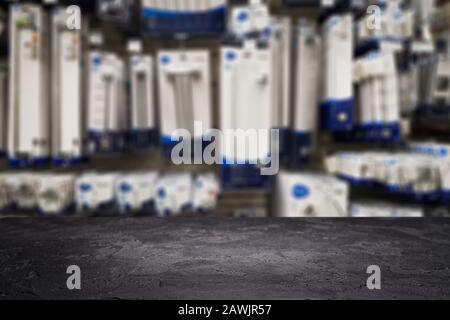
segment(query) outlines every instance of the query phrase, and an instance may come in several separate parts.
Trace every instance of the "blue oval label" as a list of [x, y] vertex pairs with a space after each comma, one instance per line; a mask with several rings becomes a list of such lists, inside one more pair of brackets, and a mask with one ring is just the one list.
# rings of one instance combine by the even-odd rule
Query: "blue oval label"
[[236, 53], [232, 51], [228, 51], [226, 54], [226, 59], [229, 61], [234, 61], [236, 58]]
[[300, 184], [298, 184], [293, 187], [292, 193], [295, 199], [301, 199], [305, 198], [309, 196], [310, 192], [309, 188], [307, 186]]
[[81, 184], [79, 188], [82, 192], [88, 192], [92, 190], [92, 185], [88, 184]]
[[160, 188], [158, 191], [158, 197], [161, 198], [165, 198], [167, 194], [166, 195], [166, 190], [164, 188]]
[[161, 61], [160, 59], [162, 65], [168, 65], [170, 62], [170, 57], [166, 55], [165, 55], [161, 57]]
[[126, 193], [128, 193], [132, 191], [132, 188], [130, 184], [126, 183], [122, 183], [120, 186], [120, 188], [121, 192]]
[[248, 20], [249, 16], [247, 12], [243, 11], [244, 12], [240, 12], [237, 17], [237, 21], [240, 22], [244, 22]]

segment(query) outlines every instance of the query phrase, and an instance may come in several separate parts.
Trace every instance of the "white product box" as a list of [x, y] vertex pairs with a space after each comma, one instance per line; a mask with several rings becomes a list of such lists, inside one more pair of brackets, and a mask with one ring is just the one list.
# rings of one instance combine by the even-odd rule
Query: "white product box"
[[154, 65], [153, 58], [148, 55], [133, 55], [130, 59], [131, 106], [131, 128], [134, 130], [144, 130], [155, 129], [156, 126], [155, 115], [154, 76]]
[[10, 9], [10, 60], [9, 84], [8, 151], [10, 159], [14, 161], [21, 160], [39, 161], [49, 157], [50, 149], [49, 103], [48, 90], [48, 63], [49, 53], [47, 49], [47, 41], [49, 37], [45, 13], [40, 6], [31, 4], [11, 4]]
[[419, 104], [419, 67], [416, 65], [412, 65], [410, 69], [404, 72], [399, 73], [398, 81], [399, 89], [399, 93], [400, 105], [402, 114], [412, 114], [417, 108]]
[[301, 20], [298, 25], [297, 44], [297, 60], [296, 79], [295, 102], [293, 127], [295, 132], [310, 133], [314, 133], [317, 129], [318, 120], [317, 115], [319, 100], [320, 61], [319, 57], [321, 48], [320, 38], [316, 32], [315, 24], [311, 21]]
[[124, 62], [114, 54], [97, 51], [90, 51], [89, 92], [89, 106], [87, 123], [90, 139], [90, 152], [112, 152], [120, 150], [124, 147], [124, 134], [128, 127], [128, 122], [125, 89], [125, 69]]
[[[431, 40], [432, 38], [431, 28], [434, 21], [435, 15], [437, 11], [436, 5], [436, 1], [434, 0], [422, 1], [424, 0], [414, 0], [412, 3], [412, 7], [415, 13], [416, 26], [421, 29], [421, 35], [423, 40]], [[441, 11], [442, 7], [438, 10]]]
[[430, 23], [433, 16], [436, 11], [436, 0], [429, 0], [425, 1], [421, 0], [413, 0], [412, 3], [413, 8], [416, 13], [416, 18], [418, 23], [421, 25], [425, 24]]
[[270, 14], [268, 6], [260, 1], [254, 1], [248, 5], [238, 6], [232, 7], [231, 12], [229, 16], [229, 31], [238, 37], [243, 38], [250, 33], [255, 33], [262, 32], [270, 27]]
[[116, 199], [119, 209], [122, 213], [139, 212], [145, 210], [151, 210], [150, 206], [155, 202], [155, 187], [158, 176], [158, 174], [153, 172], [136, 172], [136, 173], [125, 175], [120, 177], [116, 180], [115, 189]]
[[413, 207], [405, 207], [389, 205], [389, 204], [376, 203], [362, 204], [356, 203], [351, 205], [350, 213], [351, 217], [356, 218], [420, 218], [424, 217], [424, 213], [421, 208]]
[[357, 77], [358, 88], [357, 92], [358, 100], [358, 106], [359, 124], [364, 126], [382, 122], [382, 107], [384, 70], [383, 59], [380, 54], [371, 53], [365, 57], [356, 61], [355, 66]]
[[39, 177], [40, 179], [37, 203], [40, 212], [46, 215], [55, 215], [62, 214], [74, 204], [75, 196], [74, 198], [75, 176], [70, 174], [54, 175], [56, 174], [44, 174]]
[[395, 58], [394, 54], [384, 54], [385, 72], [385, 77], [383, 85], [383, 91], [385, 96], [383, 106], [383, 121], [386, 123], [394, 123], [400, 121], [400, 111], [399, 90], [397, 72]]
[[401, 8], [403, 0], [392, 0], [390, 1], [386, 1], [386, 7], [384, 11], [385, 18], [384, 22], [385, 22], [382, 26], [384, 36], [388, 37], [401, 38], [411, 38], [414, 34], [414, 19], [415, 15], [413, 11], [405, 10]]
[[220, 188], [218, 180], [215, 175], [211, 173], [212, 174], [201, 174], [196, 177], [194, 182], [193, 189], [193, 207], [194, 211], [202, 211], [202, 212], [214, 210], [217, 206], [218, 196], [220, 192]]
[[91, 62], [93, 63], [91, 73], [89, 115], [89, 129], [103, 131], [119, 131], [126, 129], [126, 110], [124, 104], [124, 66], [123, 61], [114, 54], [108, 53], [91, 52]]
[[419, 143], [415, 142], [410, 144], [411, 151], [415, 153], [429, 156], [435, 159], [435, 165], [439, 168], [440, 176], [439, 178], [441, 186], [442, 191], [446, 194], [450, 192], [450, 145], [432, 142], [423, 142]]
[[271, 33], [269, 41], [269, 45], [271, 50], [272, 61], [273, 91], [273, 109], [272, 111], [273, 127], [278, 128], [289, 128], [290, 124], [291, 89], [291, 36], [292, 30], [290, 18], [286, 17], [277, 17], [271, 19]]
[[387, 161], [385, 161], [387, 175], [386, 176], [386, 181], [380, 181], [383, 183], [391, 187], [410, 189], [414, 192], [421, 193], [438, 192], [440, 188], [439, 175], [439, 168], [433, 164], [433, 161], [430, 157], [426, 156], [407, 154], [397, 154]]
[[233, 47], [225, 47], [221, 48], [220, 115], [220, 126], [223, 131], [230, 130], [258, 130], [259, 146], [255, 148], [246, 143], [246, 146], [241, 145], [237, 148], [232, 148], [235, 143], [233, 136], [225, 134], [221, 145], [223, 157], [235, 161], [253, 161], [266, 159], [270, 154], [270, 129], [273, 124], [272, 114], [273, 106], [273, 96], [272, 58], [270, 49], [258, 49], [253, 41], [247, 41], [243, 48]]
[[432, 69], [431, 84], [431, 95], [430, 99], [429, 104], [439, 106], [446, 107], [450, 105], [450, 53], [445, 55], [440, 55], [433, 71]]
[[6, 64], [0, 59], [0, 153], [6, 152], [7, 146], [7, 89], [7, 78], [8, 76]]
[[372, 161], [370, 157], [365, 154], [361, 153], [341, 153], [329, 157], [325, 160], [325, 164], [328, 173], [333, 174], [343, 175], [347, 178], [353, 179], [356, 181], [361, 181], [370, 180], [375, 177], [375, 168]]
[[400, 112], [399, 85], [394, 53], [390, 51], [383, 51], [381, 52], [372, 52], [356, 61], [354, 71], [354, 79], [358, 84], [358, 106], [359, 124], [364, 125], [394, 124], [400, 122]]
[[158, 179], [155, 190], [156, 192], [156, 202], [155, 202], [157, 214], [160, 216], [178, 215], [184, 211], [189, 210], [192, 205], [193, 185], [191, 174], [169, 174], [162, 176]]
[[420, 195], [424, 194], [439, 193], [441, 186], [442, 166], [444, 163], [441, 159], [437, 159], [427, 155], [407, 153], [397, 153], [393, 154], [383, 153], [356, 153], [352, 154], [342, 153], [327, 159], [326, 164], [328, 172], [334, 174], [342, 175], [357, 182], [367, 180], [380, 183], [385, 186], [401, 191]]
[[14, 202], [11, 185], [11, 179], [10, 174], [6, 174], [2, 173], [1, 175], [0, 173], [0, 212], [11, 207], [14, 203]]
[[323, 130], [333, 132], [347, 132], [353, 129], [355, 123], [353, 87], [352, 77], [353, 71], [353, 18], [351, 14], [343, 14], [341, 15], [331, 15], [323, 24], [321, 28], [322, 40], [322, 45], [321, 64], [323, 68], [321, 80], [322, 97], [321, 101], [320, 110], [321, 126]]
[[36, 209], [41, 180], [38, 174], [30, 173], [20, 173], [12, 175], [8, 177], [9, 183], [11, 187], [11, 194], [13, 198], [13, 203], [17, 206], [19, 210], [31, 210]]
[[309, 174], [297, 174], [282, 172], [277, 176], [277, 184], [274, 196], [275, 200], [274, 215], [278, 217], [286, 217], [290, 218], [299, 217], [347, 217], [348, 207], [349, 188], [347, 184], [334, 178], [329, 176]]
[[1, 9], [0, 10], [0, 37], [3, 36], [3, 33], [6, 28], [7, 21], [7, 17], [5, 12]]
[[66, 8], [58, 7], [53, 9], [51, 30], [52, 36], [52, 128], [52, 155], [55, 161], [62, 163], [76, 161], [82, 157], [83, 147], [83, 128], [84, 124], [82, 116], [82, 48], [81, 30], [77, 29], [68, 29], [67, 23], [71, 13], [67, 13]]
[[[168, 139], [169, 142], [176, 130], [180, 129], [184, 129], [188, 131], [193, 139], [201, 139], [207, 130], [211, 129], [212, 125], [210, 78], [210, 59], [209, 52], [205, 50], [163, 50], [158, 52], [158, 75], [160, 110], [160, 118], [161, 132], [163, 140]], [[200, 122], [202, 125], [201, 132], [194, 132], [194, 122]], [[175, 137], [180, 137], [178, 133]]]
[[108, 174], [91, 173], [85, 174], [76, 179], [75, 196], [78, 210], [81, 211], [90, 210], [92, 211], [100, 209], [103, 207], [109, 206], [115, 203], [115, 190], [116, 180], [118, 179], [118, 175], [114, 174]]
[[323, 64], [324, 68], [323, 87], [323, 100], [347, 100], [353, 97], [352, 73], [353, 63], [353, 26], [352, 28], [353, 18], [349, 13], [345, 15], [334, 15], [327, 19], [322, 27], [323, 49]]

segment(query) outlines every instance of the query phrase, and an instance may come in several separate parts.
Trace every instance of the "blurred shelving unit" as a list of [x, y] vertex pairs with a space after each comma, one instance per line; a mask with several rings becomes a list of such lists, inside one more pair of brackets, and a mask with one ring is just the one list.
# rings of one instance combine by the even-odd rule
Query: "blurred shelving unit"
[[[221, 38], [205, 34], [192, 37], [168, 37], [164, 30], [151, 29], [145, 34], [132, 28], [126, 23], [122, 25], [103, 19], [97, 19], [96, 14], [97, 8], [94, 2], [86, 0], [72, 1], [61, 1], [62, 4], [77, 4], [81, 6], [82, 10], [90, 16], [89, 26], [90, 30], [101, 30], [104, 36], [105, 49], [123, 56], [127, 55], [125, 43], [131, 37], [139, 37], [143, 39], [143, 51], [154, 55], [157, 49], [162, 48], [169, 49], [174, 48], [205, 48], [210, 50], [211, 56], [212, 75], [211, 80], [214, 127], [218, 127], [219, 82], [219, 50]], [[57, 172], [83, 172], [93, 170], [104, 171], [155, 170], [163, 172], [169, 172], [186, 171], [194, 173], [213, 171], [218, 173], [220, 168], [200, 165], [194, 166], [175, 166], [164, 160], [158, 152], [147, 154], [136, 154], [128, 153], [123, 155], [112, 157], [95, 156], [87, 163], [75, 168], [63, 168], [45, 167], [31, 170]], [[268, 191], [252, 191], [240, 190], [222, 194], [219, 199], [219, 204], [215, 215], [222, 216], [263, 216], [269, 214], [272, 209], [272, 194]], [[311, 164], [302, 168], [299, 172], [324, 172], [323, 159], [328, 155], [341, 150], [372, 150], [389, 151], [404, 150], [404, 144], [388, 146], [378, 145], [371, 146], [363, 143], [354, 142], [350, 143], [338, 143], [331, 134], [322, 132], [317, 139], [318, 147], [312, 158]], [[444, 114], [431, 113], [417, 113], [413, 119], [410, 139], [426, 139], [432, 137], [445, 142], [450, 141], [450, 109]], [[322, 21], [329, 12], [318, 7], [322, 1], [310, 0], [303, 1], [287, 0], [270, 0], [271, 11], [275, 14], [288, 16], [294, 21], [302, 17], [313, 18]], [[351, 191], [352, 200], [382, 200], [401, 205], [404, 201], [394, 196], [389, 196], [382, 192], [363, 188], [353, 187]], [[448, 206], [438, 205], [425, 205], [428, 216], [449, 215]], [[440, 32], [449, 28], [443, 21], [450, 21], [449, 17], [441, 15], [437, 27]], [[7, 43], [5, 37], [0, 37], [0, 56], [6, 56]], [[360, 6], [351, 10], [354, 17], [361, 17], [366, 11], [365, 7]], [[9, 169], [6, 160], [0, 159], [0, 171], [5, 171]], [[351, 1], [342, 1], [342, 5], [339, 10], [346, 11]], [[446, 2], [450, 7], [450, 1], [439, 1], [439, 5], [444, 6]], [[218, 26], [218, 33], [220, 34], [224, 26]], [[7, 4], [3, 1], [0, 5], [7, 9]], [[170, 21], [165, 25], [170, 27]], [[241, 2], [237, 0], [232, 3]]]

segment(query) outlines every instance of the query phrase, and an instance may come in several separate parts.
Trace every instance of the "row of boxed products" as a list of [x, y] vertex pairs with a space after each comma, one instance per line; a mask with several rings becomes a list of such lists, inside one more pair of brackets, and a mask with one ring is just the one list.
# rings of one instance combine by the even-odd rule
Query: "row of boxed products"
[[[95, 7], [96, 15], [103, 20], [134, 32], [138, 32], [142, 30], [144, 34], [163, 36], [173, 36], [177, 34], [192, 35], [225, 35], [228, 15], [230, 24], [237, 19], [248, 26], [255, 24], [264, 24], [268, 0], [239, 0], [235, 1], [219, 0], [174, 0], [168, 1], [146, 0], [97, 0], [93, 1], [81, 0], [72, 1], [61, 1], [65, 3], [80, 5], [84, 11], [91, 11]], [[286, 4], [303, 6], [313, 5], [318, 8], [322, 8], [326, 12], [341, 11], [346, 7], [348, 12], [354, 9], [364, 10], [373, 3], [385, 7], [385, 1], [371, 0], [362, 1], [334, 0], [329, 1], [309, 0], [285, 0]], [[434, 7], [435, 0], [428, 0], [429, 5], [421, 5], [419, 0], [408, 1], [409, 6], [426, 14], [428, 8]], [[396, 27], [391, 19], [382, 19], [383, 30], [389, 30]], [[52, 0], [42, 0], [49, 7], [57, 5], [58, 1]], [[254, 19], [247, 18], [257, 10], [258, 16]], [[398, 0], [390, 0], [394, 1], [403, 2]], [[419, 17], [424, 17], [422, 13]]]
[[[305, 140], [316, 128], [315, 118], [308, 111], [320, 103], [320, 124], [322, 129], [338, 133], [336, 137], [369, 142], [379, 142], [396, 143], [402, 138], [401, 115], [410, 115], [410, 111], [420, 105], [434, 104], [443, 93], [447, 94], [450, 103], [450, 88], [436, 89], [438, 81], [434, 81], [437, 77], [450, 78], [450, 72], [446, 71], [450, 63], [447, 54], [436, 54], [432, 36], [429, 31], [429, 23], [435, 9], [434, 2], [414, 1], [407, 6], [400, 0], [380, 2], [376, 12], [369, 11], [356, 21], [350, 12], [343, 10], [325, 15], [320, 26], [311, 21], [301, 22], [296, 30], [300, 40], [293, 45], [298, 49], [296, 62], [298, 67], [295, 89], [297, 98], [294, 102], [294, 114], [301, 114], [304, 122], [294, 123], [294, 146], [299, 136]], [[232, 33], [239, 35], [243, 38], [247, 35], [264, 31], [265, 24], [260, 21], [264, 11], [260, 6], [243, 6], [232, 9], [231, 26]], [[435, 57], [430, 64], [418, 63], [418, 55], [423, 59], [422, 55]], [[419, 39], [424, 42], [416, 41], [416, 27], [427, 31], [421, 33]], [[377, 1], [369, 1], [364, 5], [358, 1], [358, 6], [365, 8], [371, 4], [377, 4]], [[411, 98], [411, 91], [417, 91], [416, 99]], [[422, 72], [419, 78], [419, 70], [432, 70], [428, 73]], [[426, 93], [419, 95], [423, 85]], [[421, 82], [424, 73], [429, 77]], [[329, 1], [328, 6], [333, 7], [333, 3]]]
[[345, 134], [339, 135], [342, 140], [350, 139], [365, 142], [400, 142], [404, 132], [408, 132], [410, 128], [398, 124], [398, 113], [402, 116], [403, 124], [408, 124], [408, 118], [416, 115], [418, 111], [426, 110], [449, 109], [450, 105], [450, 57], [448, 53], [448, 48], [439, 46], [432, 32], [433, 20], [437, 10], [435, 1], [413, 1], [409, 9], [401, 9], [402, 1], [395, 1], [383, 3], [384, 9], [371, 15], [365, 15], [357, 22], [356, 31], [356, 44], [353, 77], [356, 87], [356, 103], [359, 107], [354, 114], [357, 120], [354, 135]]
[[[136, 34], [142, 34], [148, 36], [174, 36], [181, 33], [187, 36], [222, 36], [226, 29], [226, 21], [228, 5], [228, 0], [29, 0], [22, 1], [41, 5], [45, 10], [49, 11], [58, 6], [77, 6], [83, 13], [87, 13], [115, 28], [115, 32], [120, 31]], [[0, 4], [0, 8], [14, 5], [20, 1], [10, 0]]]
[[[162, 36], [173, 36], [180, 33], [187, 35], [224, 35], [226, 31], [227, 15], [231, 23], [237, 18], [248, 25], [264, 23], [265, 13], [268, 4], [268, 0], [172, 0], [168, 1], [148, 0], [96, 0], [92, 1], [82, 0], [62, 0], [61, 3], [80, 5], [84, 12], [94, 11], [100, 19], [134, 32], [142, 31], [146, 34]], [[311, 6], [322, 9], [323, 13], [350, 11], [357, 9], [363, 11], [371, 5], [386, 6], [386, 1], [380, 0], [362, 0], [357, 1], [339, 0], [324, 1], [314, 0], [285, 0], [286, 5]], [[427, 0], [425, 5], [419, 0], [406, 1], [398, 0], [390, 0], [390, 2], [406, 3], [409, 8], [417, 11], [417, 18], [422, 19], [426, 18], [431, 9], [435, 8], [435, 0]], [[391, 30], [396, 27], [394, 19], [383, 17], [381, 22], [382, 30]], [[57, 5], [59, 1], [51, 0], [43, 0], [42, 3], [49, 7]], [[254, 19], [247, 19], [252, 11], [258, 11], [258, 17]]]
[[[349, 14], [333, 15], [323, 23], [320, 36], [314, 22], [302, 21], [296, 29], [298, 36], [292, 45], [290, 19], [271, 17], [267, 7], [261, 5], [236, 8], [230, 28], [233, 33], [243, 38], [244, 44], [223, 48], [221, 75], [221, 120], [224, 128], [291, 128], [293, 145], [302, 145], [293, 155], [305, 153], [311, 148], [311, 135], [317, 128], [316, 106], [322, 101], [321, 122], [324, 129], [334, 131], [350, 131], [356, 127], [374, 125], [394, 129], [394, 139], [398, 139], [400, 119], [400, 95], [395, 63], [380, 63], [374, 73], [363, 76], [359, 67], [355, 78], [358, 82], [374, 77], [380, 84], [372, 90], [361, 87], [357, 92], [362, 101], [379, 99], [381, 106], [369, 106], [370, 112], [376, 114], [371, 118], [361, 115], [367, 107], [361, 102], [354, 111], [353, 94], [353, 17]], [[45, 72], [48, 59], [45, 42], [50, 38], [44, 22], [46, 16], [40, 7], [15, 4], [11, 12], [10, 35], [11, 41], [10, 78], [9, 118], [8, 151], [14, 159], [17, 153], [40, 159], [52, 154], [60, 162], [68, 157], [79, 160], [84, 137], [80, 131], [86, 126], [94, 148], [109, 149], [124, 147], [123, 131], [131, 130], [138, 146], [155, 140], [155, 95], [152, 81], [154, 77], [151, 57], [138, 55], [131, 58], [129, 71], [125, 73], [126, 63], [116, 55], [100, 51], [90, 52], [87, 88], [81, 86], [82, 70], [81, 31], [66, 29], [67, 11], [57, 8], [52, 16], [52, 59], [53, 63], [51, 109], [48, 109], [47, 85]], [[192, 129], [196, 120], [203, 122], [203, 131], [211, 127], [211, 97], [209, 52], [181, 51], [158, 54], [158, 89], [162, 141], [167, 141], [175, 129]], [[268, 48], [255, 48], [245, 36], [256, 32], [264, 35]], [[295, 87], [291, 82], [291, 48], [297, 46], [297, 73]], [[243, 117], [241, 123], [227, 123], [227, 119], [242, 119], [234, 116], [236, 105], [244, 107], [252, 117]], [[125, 87], [126, 80], [131, 82], [131, 107], [128, 111]], [[88, 111], [80, 110], [83, 101], [81, 93], [88, 91]], [[31, 125], [22, 127], [22, 114], [33, 115]], [[395, 53], [390, 50], [382, 50], [383, 60], [392, 60]], [[32, 88], [25, 99], [21, 91]], [[294, 102], [290, 99], [292, 91], [296, 92]], [[48, 123], [48, 113], [52, 114], [52, 122]], [[395, 9], [386, 9], [392, 16]], [[258, 105], [258, 113], [251, 108]], [[318, 86], [321, 77], [324, 85]]]
[[[220, 192], [217, 181], [213, 174], [201, 174], [194, 178], [187, 174], [172, 174], [160, 176], [152, 172], [138, 172], [130, 174], [104, 174], [94, 173], [84, 174], [78, 177], [68, 174], [37, 174], [33, 173], [5, 174], [0, 175], [0, 209], [4, 212], [37, 211], [44, 215], [53, 216], [72, 212], [74, 206], [77, 211], [99, 214], [105, 212], [109, 214], [118, 211], [123, 214], [138, 213], [163, 217], [192, 212], [211, 212], [216, 208], [218, 196]], [[421, 215], [417, 209], [359, 205], [349, 206], [349, 188], [348, 184], [330, 176], [314, 174], [305, 174], [282, 172], [277, 177], [277, 183], [273, 193], [273, 216], [286, 218], [341, 217], [367, 217], [374, 216], [397, 217], [416, 217]]]
[[327, 171], [344, 179], [358, 186], [377, 186], [385, 188], [390, 193], [409, 197], [416, 201], [424, 203], [433, 203], [440, 202], [447, 203], [450, 199], [450, 146], [433, 143], [413, 143], [409, 152], [394, 153], [384, 152], [342, 152], [327, 158], [326, 163]]
[[109, 214], [118, 211], [123, 214], [143, 214], [161, 216], [175, 215], [187, 212], [208, 212], [215, 209], [219, 192], [219, 186], [214, 174], [200, 174], [194, 177], [189, 174], [170, 174], [160, 175], [154, 172], [135, 172], [128, 174], [106, 173], [87, 173], [80, 176], [69, 174], [7, 173], [0, 175], [0, 210], [6, 212], [37, 211], [45, 215], [58, 215], [72, 212], [75, 206], [76, 211], [100, 213], [104, 212]]
[[[176, 142], [172, 141], [177, 130], [186, 129], [195, 140], [202, 139], [212, 126], [212, 114], [210, 54], [208, 50], [160, 50], [156, 59], [149, 55], [134, 51], [128, 62], [113, 53], [102, 50], [91, 50], [86, 56], [86, 68], [88, 72], [84, 74], [82, 65], [84, 58], [82, 30], [67, 28], [66, 24], [69, 14], [64, 8], [55, 8], [51, 17], [51, 30], [47, 30], [46, 13], [40, 6], [29, 4], [12, 4], [10, 12], [10, 39], [9, 82], [2, 71], [0, 150], [5, 150], [12, 165], [25, 166], [46, 162], [50, 159], [61, 165], [79, 163], [87, 154], [119, 152], [128, 146], [140, 150], [152, 147], [160, 141], [168, 155]], [[223, 47], [222, 63], [227, 72], [223, 72], [222, 88], [232, 92], [222, 92], [222, 103], [229, 117], [222, 116], [223, 127], [262, 129], [277, 127], [278, 115], [286, 112], [278, 112], [272, 108], [277, 102], [289, 96], [283, 89], [276, 89], [273, 72], [277, 71], [280, 81], [287, 78], [288, 67], [278, 68], [279, 62], [284, 63], [289, 52], [284, 46], [284, 39], [273, 38], [273, 47], [261, 49], [253, 42], [244, 48]], [[262, 117], [254, 117], [254, 110], [248, 110], [248, 117], [235, 117], [242, 107], [256, 104]], [[159, 129], [157, 123], [156, 99], [159, 95]], [[194, 133], [195, 122], [201, 123], [201, 128]], [[9, 94], [3, 89], [4, 82], [8, 82]], [[285, 20], [276, 22], [280, 28], [285, 26]], [[232, 123], [233, 119], [244, 119], [243, 123]], [[226, 97], [234, 95], [239, 97], [230, 100]], [[127, 81], [130, 85], [130, 92], [126, 91]], [[49, 40], [51, 49], [50, 54], [47, 49]], [[249, 91], [244, 93], [241, 89], [246, 87]], [[223, 155], [224, 159], [235, 155]], [[47, 73], [51, 63], [51, 74]]]
[[[40, 6], [16, 4], [10, 10], [9, 102], [7, 108], [8, 119], [1, 122], [0, 148], [6, 149], [12, 165], [38, 164], [52, 158], [56, 164], [78, 163], [86, 154], [119, 152], [130, 146], [139, 150], [153, 146], [159, 141], [168, 157], [180, 138], [179, 129], [187, 130], [192, 139], [208, 143], [208, 132], [213, 122], [210, 55], [208, 50], [159, 50], [156, 59], [141, 53], [133, 53], [128, 63], [116, 55], [102, 50], [90, 50], [87, 61], [88, 81], [84, 81], [81, 30], [66, 28], [67, 11], [55, 7], [52, 17], [51, 31], [46, 30], [45, 13]], [[271, 153], [269, 128], [279, 128], [281, 132], [280, 150], [282, 161], [295, 165], [305, 163], [314, 148], [314, 136], [320, 123], [323, 130], [341, 132], [344, 138], [360, 138], [366, 141], [398, 142], [400, 135], [401, 114], [400, 97], [422, 90], [420, 82], [415, 88], [408, 84], [417, 80], [417, 73], [409, 72], [404, 85], [399, 84], [398, 49], [379, 47], [369, 50], [358, 60], [353, 60], [354, 42], [353, 18], [351, 14], [334, 14], [323, 22], [320, 32], [315, 22], [301, 20], [296, 29], [296, 40], [291, 42], [292, 27], [289, 19], [271, 16], [267, 6], [261, 4], [238, 7], [233, 13], [230, 28], [241, 40], [238, 44], [222, 46], [220, 54], [220, 130], [265, 130], [264, 143], [255, 158], [267, 157]], [[423, 83], [431, 103], [442, 96], [450, 96], [450, 90], [444, 81], [450, 76], [448, 56], [439, 57], [420, 74], [428, 74]], [[388, 2], [383, 12], [386, 16], [403, 15], [398, 1]], [[219, 150], [221, 159], [235, 160], [240, 156], [233, 150]], [[294, 64], [289, 53], [294, 45], [297, 50]], [[46, 74], [50, 56], [52, 67], [51, 76]], [[291, 81], [292, 65], [296, 65], [295, 80]], [[403, 25], [409, 18], [389, 21]], [[51, 55], [46, 50], [47, 40], [51, 39]], [[257, 41], [249, 36], [256, 32], [260, 35]], [[394, 35], [402, 30], [411, 29], [393, 28]], [[51, 100], [46, 94], [51, 83]], [[354, 81], [358, 99], [354, 102]], [[87, 99], [87, 110], [83, 106], [83, 96]], [[159, 127], [155, 116], [159, 106]], [[412, 34], [396, 34], [401, 39]], [[126, 91], [126, 82], [130, 82], [130, 93]], [[226, 135], [222, 145], [230, 145]], [[195, 121], [202, 123], [196, 131]]]

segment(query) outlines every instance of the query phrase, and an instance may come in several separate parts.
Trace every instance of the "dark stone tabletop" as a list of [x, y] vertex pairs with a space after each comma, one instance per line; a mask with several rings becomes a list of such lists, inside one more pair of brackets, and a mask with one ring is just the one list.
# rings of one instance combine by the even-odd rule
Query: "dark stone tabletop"
[[[143, 218], [80, 218], [46, 219], [0, 219], [0, 299], [213, 299], [395, 299], [412, 298], [417, 299], [450, 298], [450, 220], [441, 219], [409, 220], [354, 220], [350, 219], [336, 220], [243, 220], [200, 218], [159, 219]], [[382, 273], [382, 288], [378, 291], [369, 291], [366, 286], [368, 265], [379, 265]], [[69, 291], [66, 286], [68, 265], [78, 265], [81, 269], [81, 290]]]

